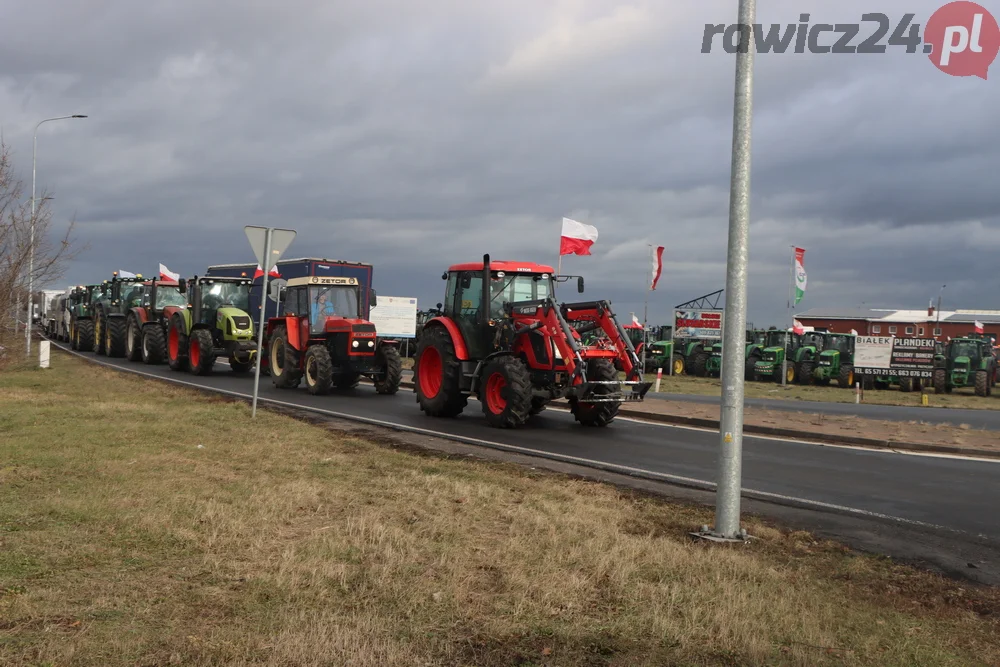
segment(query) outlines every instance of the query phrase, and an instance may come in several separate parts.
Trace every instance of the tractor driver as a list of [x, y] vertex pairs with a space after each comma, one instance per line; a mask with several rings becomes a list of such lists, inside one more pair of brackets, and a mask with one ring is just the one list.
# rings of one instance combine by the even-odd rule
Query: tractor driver
[[312, 311], [312, 326], [314, 330], [318, 330], [322, 328], [324, 322], [327, 317], [331, 317], [336, 315], [335, 309], [332, 301], [329, 297], [329, 290], [322, 290], [319, 294], [316, 300], [315, 305]]

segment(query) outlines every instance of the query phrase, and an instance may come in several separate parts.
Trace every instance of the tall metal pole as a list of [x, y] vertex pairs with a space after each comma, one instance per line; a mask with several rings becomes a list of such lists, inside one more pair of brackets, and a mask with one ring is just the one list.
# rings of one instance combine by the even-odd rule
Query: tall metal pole
[[33, 141], [32, 184], [29, 253], [29, 275], [27, 315], [26, 324], [26, 357], [30, 357], [33, 301], [33, 266], [36, 202], [35, 195], [37, 140], [37, 132], [40, 125], [47, 122], [66, 119], [87, 118], [86, 115], [75, 114], [66, 116], [45, 119], [37, 123], [34, 130]]
[[[645, 372], [646, 364], [646, 349], [648, 345], [648, 339], [647, 335], [648, 325], [648, 301], [652, 283], [651, 279], [647, 282], [644, 306], [643, 333], [643, 345], [641, 358], [642, 372]], [[651, 253], [651, 260], [652, 258], [652, 245], [648, 243]]]
[[[794, 308], [792, 304], [794, 297], [795, 269], [795, 246], [792, 245], [790, 278], [789, 285], [789, 297], [786, 306], [791, 328], [794, 328], [794, 318], [793, 314]], [[783, 340], [784, 346], [784, 350], [782, 366], [782, 386], [786, 386], [788, 350], [788, 343], [791, 334], [786, 331]]]
[[755, 20], [755, 0], [739, 0], [740, 45], [736, 57], [731, 179], [726, 294], [726, 313], [727, 325], [724, 330], [720, 427], [720, 454], [718, 458], [718, 481], [716, 499], [715, 536], [730, 539], [741, 538], [740, 520], [744, 384], [743, 337], [746, 326], [748, 246], [749, 237], [753, 70], [754, 51], [752, 26]]
[[264, 259], [263, 263], [262, 291], [260, 299], [261, 307], [258, 332], [257, 357], [255, 367], [254, 387], [252, 407], [252, 418], [255, 417], [256, 411], [261, 363], [261, 356], [264, 352], [262, 348], [263, 336], [265, 325], [267, 294], [267, 285], [270, 268], [271, 256], [271, 243], [273, 228], [268, 228], [265, 239]]

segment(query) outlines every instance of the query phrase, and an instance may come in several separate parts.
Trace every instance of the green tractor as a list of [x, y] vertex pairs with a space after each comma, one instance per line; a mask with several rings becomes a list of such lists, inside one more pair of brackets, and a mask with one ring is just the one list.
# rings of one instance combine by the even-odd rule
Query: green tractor
[[167, 322], [167, 362], [172, 370], [187, 370], [198, 375], [211, 374], [218, 356], [228, 357], [231, 369], [239, 374], [251, 371], [256, 355], [253, 321], [249, 314], [249, 299], [253, 281], [247, 278], [211, 276], [195, 278], [179, 279], [178, 284], [179, 293], [188, 295], [188, 306], [172, 313]]
[[143, 287], [141, 274], [131, 277], [122, 277], [115, 271], [110, 281], [104, 281], [100, 295], [94, 299], [93, 310], [94, 333], [93, 338], [93, 349], [97, 354], [112, 357], [124, 357], [126, 352], [126, 318], [130, 310], [141, 302]]
[[[785, 357], [785, 346], [787, 337], [788, 353], [793, 360], [800, 341], [800, 335], [788, 331], [776, 330], [769, 330], [766, 335], [761, 357], [754, 365], [753, 377], [754, 381], [781, 381], [782, 368]], [[785, 379], [786, 383], [792, 383], [795, 379], [796, 367], [794, 363], [788, 363]]]
[[762, 360], [766, 343], [768, 331], [764, 330], [747, 330], [745, 353], [745, 380], [753, 380], [757, 362]]
[[814, 367], [812, 377], [816, 385], [823, 386], [829, 385], [832, 380], [836, 380], [840, 388], [851, 388], [854, 384], [854, 356], [855, 336], [851, 334], [825, 333], [822, 348], [817, 363]]
[[795, 382], [799, 384], [809, 384], [813, 381], [814, 371], [818, 363], [820, 355], [824, 348], [825, 336], [823, 332], [815, 331], [810, 331], [800, 335], [799, 343], [794, 354], [790, 357], [789, 366], [794, 365], [794, 374]]
[[680, 375], [684, 373], [685, 367], [684, 358], [679, 354], [674, 354], [674, 342], [669, 340], [658, 340], [650, 343], [647, 347], [646, 356], [645, 372], [655, 372], [659, 369], [668, 369], [672, 364], [672, 375]]
[[84, 351], [91, 351], [93, 347], [93, 321], [92, 300], [95, 294], [100, 295], [100, 284], [78, 286], [71, 294], [68, 305], [70, 315], [69, 330], [70, 345], [73, 350]]
[[936, 394], [949, 393], [955, 388], [974, 386], [975, 394], [982, 397], [989, 396], [996, 381], [996, 361], [988, 340], [968, 338], [957, 338], [949, 341], [945, 348], [943, 356], [936, 356], [933, 374], [933, 386]]

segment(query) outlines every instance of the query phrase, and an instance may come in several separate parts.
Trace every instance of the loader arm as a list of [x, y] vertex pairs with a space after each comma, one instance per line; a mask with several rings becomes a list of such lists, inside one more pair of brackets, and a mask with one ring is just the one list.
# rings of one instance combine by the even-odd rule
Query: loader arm
[[[641, 379], [641, 362], [631, 341], [621, 324], [616, 319], [608, 301], [596, 301], [565, 304], [561, 307], [560, 318], [564, 321], [595, 323], [603, 331], [618, 353], [624, 371], [628, 380]], [[590, 326], [585, 324], [582, 328]]]

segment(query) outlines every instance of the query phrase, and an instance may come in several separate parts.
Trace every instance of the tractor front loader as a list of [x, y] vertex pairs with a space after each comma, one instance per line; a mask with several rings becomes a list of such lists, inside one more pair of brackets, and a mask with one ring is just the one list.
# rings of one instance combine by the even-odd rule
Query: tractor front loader
[[[361, 317], [360, 305], [363, 301], [359, 281], [353, 277], [307, 276], [289, 279], [279, 298], [279, 311], [284, 315], [268, 320], [266, 334], [267, 357], [261, 361], [268, 369], [275, 386], [279, 388], [296, 388], [304, 378], [308, 391], [315, 395], [329, 394], [332, 388], [347, 389], [355, 387], [362, 375], [371, 379], [378, 394], [389, 395], [397, 393], [402, 379], [402, 364], [397, 340], [378, 338], [375, 325]], [[376, 295], [372, 289], [368, 298], [372, 305], [376, 305]]]
[[94, 301], [93, 314], [94, 329], [93, 348], [97, 354], [112, 357], [124, 357], [126, 350], [126, 317], [131, 308], [139, 305], [143, 289], [141, 274], [131, 277], [122, 277], [115, 271], [112, 279], [103, 283], [101, 293]]
[[[604, 427], [613, 421], [622, 402], [643, 400], [652, 383], [643, 381], [641, 364], [631, 340], [605, 300], [558, 305], [554, 298], [556, 278], [551, 267], [523, 262], [500, 261], [491, 264], [488, 254], [481, 262], [453, 265], [442, 277], [447, 281], [444, 314], [427, 322], [419, 342], [414, 367], [414, 391], [421, 410], [433, 417], [456, 417], [464, 410], [471, 395], [478, 397], [488, 425], [500, 428], [517, 428], [555, 399], [567, 399], [575, 419], [583, 425]], [[584, 345], [583, 335], [599, 330], [603, 334]], [[627, 378], [620, 380], [614, 362], [619, 362]], [[583, 293], [583, 278], [578, 278], [578, 290]]]
[[180, 291], [178, 282], [155, 278], [145, 283], [139, 305], [132, 307], [127, 317], [125, 349], [125, 357], [131, 361], [139, 361], [151, 365], [163, 363], [167, 357], [167, 324], [171, 318], [187, 305], [185, 297]]
[[252, 279], [236, 277], [196, 276], [190, 279], [179, 279], [178, 285], [179, 292], [187, 296], [187, 307], [177, 308], [167, 315], [166, 348], [168, 365], [174, 370], [189, 370], [192, 374], [205, 375], [212, 373], [217, 357], [227, 357], [233, 372], [245, 373], [251, 370], [256, 354], [256, 344], [252, 319], [248, 313], [250, 292], [253, 283]]

